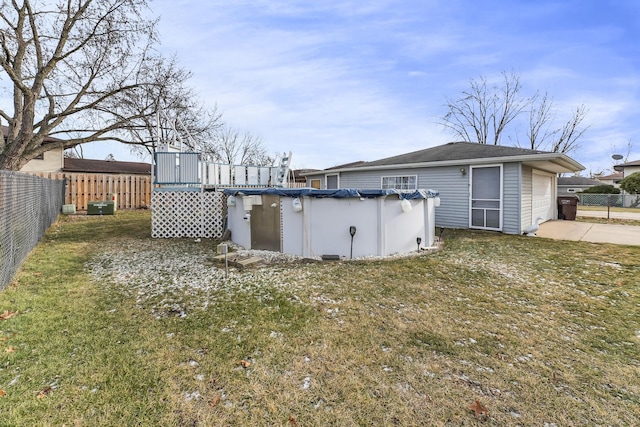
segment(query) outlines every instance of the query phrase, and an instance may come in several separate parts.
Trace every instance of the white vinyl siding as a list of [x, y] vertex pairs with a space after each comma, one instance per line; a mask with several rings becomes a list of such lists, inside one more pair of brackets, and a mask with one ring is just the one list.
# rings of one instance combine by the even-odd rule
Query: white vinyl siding
[[417, 190], [417, 175], [406, 175], [404, 176], [383, 176], [381, 179], [381, 188], [384, 189], [409, 190]]

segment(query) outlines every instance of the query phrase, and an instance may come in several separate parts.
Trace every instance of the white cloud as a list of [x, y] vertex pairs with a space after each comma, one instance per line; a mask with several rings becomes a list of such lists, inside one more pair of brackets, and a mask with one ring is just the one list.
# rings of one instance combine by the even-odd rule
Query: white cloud
[[[452, 138], [436, 123], [446, 98], [455, 97], [468, 86], [469, 80], [480, 76], [499, 77], [502, 71], [516, 71], [528, 92], [548, 91], [557, 105], [559, 121], [577, 105], [586, 104], [592, 126], [585, 136], [584, 147], [576, 156], [584, 165], [598, 164], [609, 157], [610, 141], [640, 140], [636, 114], [640, 109], [638, 72], [640, 67], [638, 55], [630, 55], [629, 23], [614, 16], [601, 16], [601, 8], [572, 2], [542, 1], [530, 4], [497, 2], [423, 1], [380, 0], [371, 2], [343, 1], [308, 2], [301, 0], [180, 1], [156, 0], [151, 5], [163, 15], [160, 28], [164, 47], [169, 52], [176, 51], [182, 64], [194, 72], [193, 86], [210, 105], [217, 104], [227, 121], [262, 136], [270, 151], [293, 151], [294, 164], [307, 167], [325, 167], [357, 160], [371, 160], [447, 142]], [[626, 2], [620, 9], [637, 7]]]

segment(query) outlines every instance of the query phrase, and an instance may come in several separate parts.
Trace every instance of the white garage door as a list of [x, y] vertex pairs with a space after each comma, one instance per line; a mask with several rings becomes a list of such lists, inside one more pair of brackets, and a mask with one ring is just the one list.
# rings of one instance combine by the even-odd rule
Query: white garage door
[[554, 206], [553, 193], [552, 189], [553, 177], [550, 176], [533, 173], [532, 178], [532, 222], [538, 217], [541, 217], [544, 222], [553, 218]]

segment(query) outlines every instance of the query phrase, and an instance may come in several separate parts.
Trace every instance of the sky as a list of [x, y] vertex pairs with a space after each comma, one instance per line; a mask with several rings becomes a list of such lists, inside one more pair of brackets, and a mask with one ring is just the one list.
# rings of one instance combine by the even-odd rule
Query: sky
[[[628, 160], [640, 160], [640, 2], [636, 0], [358, 0], [327, 0], [312, 2], [304, 0], [153, 0], [150, 4], [153, 14], [159, 16], [160, 50], [168, 56], [176, 54], [181, 66], [193, 72], [189, 84], [209, 108], [217, 107], [226, 123], [261, 137], [268, 153], [292, 152], [292, 167], [321, 169], [354, 161], [369, 161], [443, 144], [458, 139], [441, 124], [448, 100], [457, 99], [473, 80], [483, 77], [492, 82], [504, 72], [519, 75], [524, 93], [547, 92], [554, 102], [558, 127], [569, 119], [574, 109], [583, 104], [588, 111], [585, 121], [589, 126], [578, 149], [570, 155], [586, 167], [583, 175], [600, 171], [611, 172], [613, 154], [627, 155], [629, 140], [633, 146]], [[140, 161], [123, 146], [115, 143], [85, 146], [85, 158], [103, 158], [110, 153], [118, 160]], [[510, 146], [525, 136], [522, 131], [506, 133], [503, 143]]]

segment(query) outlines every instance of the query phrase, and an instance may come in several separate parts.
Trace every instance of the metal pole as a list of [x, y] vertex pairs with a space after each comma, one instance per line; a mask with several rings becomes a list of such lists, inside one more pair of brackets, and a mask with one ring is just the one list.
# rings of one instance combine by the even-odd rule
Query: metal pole
[[353, 234], [351, 237], [350, 254], [350, 259], [354, 258], [353, 257], [353, 236], [354, 238]]

